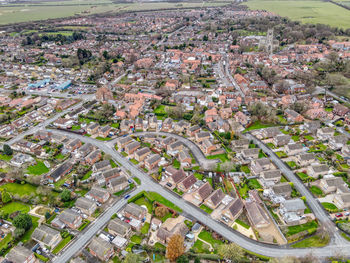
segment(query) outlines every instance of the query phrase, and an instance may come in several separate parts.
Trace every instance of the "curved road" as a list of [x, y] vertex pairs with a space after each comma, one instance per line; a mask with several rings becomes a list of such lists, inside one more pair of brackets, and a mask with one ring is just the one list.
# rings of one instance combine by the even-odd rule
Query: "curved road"
[[[198, 208], [190, 204], [175, 194], [168, 191], [150, 178], [147, 174], [140, 170], [128, 160], [117, 152], [116, 150], [107, 143], [93, 139], [89, 137], [79, 135], [61, 131], [52, 130], [53, 133], [64, 134], [69, 137], [80, 139], [83, 142], [92, 144], [99, 148], [107, 154], [110, 154], [120, 165], [129, 170], [131, 174], [141, 179], [143, 189], [150, 189], [160, 194], [179, 207], [186, 213], [190, 214], [199, 221], [213, 230], [228, 240], [237, 244], [246, 249], [262, 255], [273, 257], [295, 256], [300, 257], [308, 255], [311, 253], [315, 256], [322, 258], [341, 254], [345, 256], [350, 256], [350, 244], [342, 240], [343, 242], [335, 244], [334, 242], [323, 248], [317, 248], [295, 249], [264, 244], [253, 240], [241, 235], [237, 232], [223, 224], [213, 219]], [[88, 241], [88, 237], [92, 236], [98, 231], [95, 227], [91, 227], [91, 232], [87, 232], [81, 236], [66, 250], [60, 256], [56, 258], [54, 262], [66, 262], [82, 249]], [[98, 218], [93, 224], [98, 226], [103, 225]]]
[[[217, 167], [216, 166], [216, 164], [220, 161], [216, 159], [207, 159], [200, 148], [199, 148], [197, 144], [188, 139], [183, 137], [176, 134], [165, 132], [160, 132], [145, 131], [143, 132], [138, 132], [132, 133], [129, 135], [143, 136], [149, 134], [151, 134], [163, 136], [172, 137], [180, 141], [189, 149], [190, 149], [193, 155], [197, 161], [204, 170], [212, 170], [213, 166]], [[108, 141], [109, 146], [113, 146], [118, 138]]]

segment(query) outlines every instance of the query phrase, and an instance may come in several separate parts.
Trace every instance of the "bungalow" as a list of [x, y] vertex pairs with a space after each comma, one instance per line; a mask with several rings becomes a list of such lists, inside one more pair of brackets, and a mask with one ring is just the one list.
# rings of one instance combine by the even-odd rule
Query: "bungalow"
[[59, 231], [48, 226], [43, 224], [40, 225], [40, 226], [36, 228], [31, 237], [32, 239], [36, 241], [43, 247], [48, 247], [53, 248], [57, 246], [59, 242], [63, 239], [62, 238]]
[[[65, 225], [72, 229], [77, 229], [82, 223], [82, 218], [80, 214], [70, 209], [66, 209], [59, 215], [58, 215], [57, 219]], [[59, 227], [60, 227], [60, 224], [55, 222], [57, 220], [53, 220], [52, 223], [52, 225]]]
[[332, 137], [333, 137], [334, 132], [335, 132], [334, 128], [329, 127], [325, 127], [325, 128], [318, 129], [317, 132], [317, 137], [321, 140], [327, 140]]
[[224, 198], [225, 196], [225, 195], [220, 187], [219, 189], [215, 190], [210, 196], [205, 199], [204, 204], [210, 208], [212, 209], [216, 209]]
[[188, 233], [188, 228], [185, 224], [182, 216], [180, 216], [176, 218], [169, 218], [162, 224], [157, 232], [156, 237], [158, 241], [160, 243], [165, 245], [170, 239], [173, 235], [177, 234], [183, 237]]
[[275, 169], [273, 170], [264, 171], [259, 175], [266, 181], [271, 181], [276, 182], [274, 183], [280, 182], [281, 178], [281, 171], [277, 169]]
[[129, 218], [133, 218], [137, 220], [141, 220], [146, 216], [147, 212], [148, 211], [144, 208], [133, 203], [128, 203], [124, 209], [124, 213], [125, 217]]
[[308, 166], [316, 162], [316, 158], [314, 154], [312, 153], [305, 153], [295, 156], [296, 164], [302, 167]]
[[85, 195], [86, 198], [90, 198], [97, 201], [101, 203], [103, 203], [107, 202], [110, 196], [110, 193], [106, 190], [100, 187], [95, 186], [93, 187], [92, 187], [90, 191]]
[[119, 192], [126, 188], [128, 185], [129, 184], [127, 178], [123, 175], [121, 175], [121, 176], [113, 178], [108, 181], [107, 186], [110, 191], [114, 193]]
[[330, 137], [328, 143], [331, 148], [331, 149], [336, 150], [340, 150], [345, 144], [346, 146], [347, 140], [348, 142], [348, 137], [345, 135], [337, 135], [339, 136]]
[[151, 154], [151, 150], [147, 147], [143, 147], [145, 148], [142, 148], [138, 150], [134, 153], [134, 157], [138, 162], [142, 162], [147, 156]]
[[303, 214], [304, 216], [304, 211], [306, 207], [303, 201], [299, 198], [295, 199], [287, 200], [281, 203], [280, 207], [279, 212], [281, 216], [288, 226], [289, 225], [295, 225], [300, 224], [300, 219], [301, 221]]
[[288, 144], [284, 146], [284, 151], [285, 151], [287, 155], [292, 156], [290, 155], [295, 155], [300, 153], [303, 152], [304, 148], [302, 145], [303, 144], [295, 143], [293, 144]]
[[320, 179], [319, 185], [322, 191], [326, 194], [333, 193], [342, 188], [348, 189], [347, 185], [341, 177], [329, 177], [331, 178], [326, 178]]
[[349, 209], [350, 207], [350, 193], [347, 193], [343, 194], [338, 194], [334, 195], [334, 197], [333, 201], [336, 206], [340, 209]]
[[180, 191], [187, 192], [197, 181], [196, 177], [193, 174], [187, 177], [179, 183], [178, 182], [177, 187]]
[[70, 172], [73, 168], [74, 164], [72, 161], [68, 160], [65, 162], [57, 168], [50, 174], [46, 177], [48, 178], [50, 182], [56, 182], [62, 178]]
[[313, 164], [307, 168], [308, 174], [310, 176], [314, 178], [317, 178], [321, 176], [325, 175], [329, 173], [329, 167], [327, 165], [323, 164]]
[[130, 143], [125, 146], [125, 152], [129, 155], [133, 154], [139, 147], [140, 149], [141, 143], [137, 141], [133, 141], [135, 142]]
[[272, 187], [273, 193], [274, 191], [275, 195], [282, 196], [286, 198], [288, 198], [290, 197], [292, 192], [292, 188], [290, 184], [287, 182], [283, 183], [280, 183], [273, 186]]
[[238, 140], [233, 140], [231, 144], [232, 144], [232, 145], [236, 151], [246, 149], [250, 148], [249, 147], [250, 142], [249, 139], [240, 139]]
[[149, 170], [151, 170], [155, 168], [161, 160], [161, 156], [158, 154], [153, 154], [149, 156], [145, 161], [145, 167]]
[[105, 240], [100, 237], [93, 237], [93, 238], [91, 242], [88, 247], [89, 249], [90, 254], [104, 262], [107, 262], [114, 254], [114, 252], [113, 245], [109, 242]]
[[197, 204], [198, 204], [202, 203], [205, 199], [209, 197], [209, 196], [212, 192], [213, 191], [212, 187], [209, 183], [208, 181], [198, 188], [198, 190], [193, 193], [192, 196], [194, 200], [193, 201]]
[[232, 222], [236, 220], [241, 214], [243, 211], [244, 205], [241, 199], [240, 198], [236, 198], [236, 199], [229, 203], [222, 211], [222, 218], [228, 220]]
[[124, 238], [128, 238], [130, 235], [132, 231], [131, 230], [131, 226], [127, 223], [123, 221], [118, 218], [112, 219], [109, 223], [107, 227], [109, 233], [115, 236], [120, 236]]
[[35, 256], [33, 251], [21, 245], [19, 245], [14, 247], [13, 247], [6, 256], [6, 259], [3, 261], [1, 262], [7, 263], [5, 262], [20, 263], [36, 263], [40, 261], [35, 257]]
[[306, 130], [313, 134], [317, 132], [317, 131], [321, 126], [321, 122], [319, 121], [312, 121], [304, 123], [304, 125], [303, 125]]
[[251, 162], [251, 171], [253, 175], [257, 175], [261, 173], [263, 171], [269, 170], [273, 168], [275, 168], [274, 167], [269, 158], [259, 158], [261, 159], [256, 159]]
[[76, 207], [82, 212], [90, 216], [94, 213], [97, 207], [95, 202], [90, 199], [89, 199], [85, 197], [81, 197], [77, 199], [75, 203], [75, 207]]
[[283, 146], [289, 143], [291, 139], [292, 138], [288, 135], [281, 134], [277, 135], [273, 138], [273, 143], [278, 147]]
[[112, 168], [111, 165], [111, 164], [110, 160], [104, 160], [99, 162], [98, 162], [93, 165], [92, 169], [94, 172], [98, 172], [108, 170]]
[[269, 128], [260, 129], [262, 138], [273, 138], [278, 135], [282, 133], [281, 132], [279, 128], [277, 127], [267, 127]]
[[245, 207], [247, 212], [247, 216], [250, 223], [253, 227], [258, 229], [261, 228], [265, 228], [269, 226], [270, 225], [270, 221], [269, 217], [266, 212], [265, 212], [263, 207], [256, 202], [255, 201], [251, 202], [251, 201], [245, 203]]
[[304, 120], [303, 116], [302, 116], [298, 113], [295, 111], [290, 109], [286, 109], [284, 113], [288, 121], [293, 123], [302, 122]]
[[250, 149], [246, 149], [242, 150], [242, 154], [241, 154], [243, 158], [244, 159], [246, 160], [257, 159], [259, 155], [260, 151], [260, 149], [258, 148], [248, 148]]

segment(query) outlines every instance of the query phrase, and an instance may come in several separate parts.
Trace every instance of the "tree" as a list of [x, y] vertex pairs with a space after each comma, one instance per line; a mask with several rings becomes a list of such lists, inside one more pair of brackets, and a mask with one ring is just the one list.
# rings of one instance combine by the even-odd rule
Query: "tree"
[[24, 230], [26, 229], [20, 228], [16, 228], [14, 232], [14, 235], [15, 239], [18, 239], [23, 236], [26, 231]]
[[71, 200], [71, 192], [69, 190], [65, 189], [64, 189], [60, 195], [60, 197], [63, 202], [67, 202]]
[[32, 218], [27, 214], [20, 214], [16, 216], [13, 221], [13, 225], [17, 228], [21, 228], [25, 230], [25, 231], [29, 230], [32, 226]]
[[233, 262], [241, 262], [241, 261], [244, 256], [244, 250], [239, 246], [233, 243], [229, 243], [231, 244], [224, 244], [219, 246], [218, 249], [218, 254], [224, 258], [232, 261]]
[[174, 234], [170, 239], [166, 250], [166, 256], [170, 261], [174, 261], [184, 253], [185, 249], [184, 244], [184, 240], [182, 236], [178, 234]]
[[48, 220], [51, 216], [50, 212], [48, 211], [46, 211], [45, 215], [45, 219]]
[[124, 257], [123, 263], [137, 263], [142, 262], [142, 261], [139, 255], [131, 253], [128, 253], [125, 258]]
[[13, 154], [13, 150], [12, 149], [9, 145], [5, 144], [4, 143], [3, 150], [4, 154], [8, 155], [8, 156]]
[[1, 197], [3, 204], [4, 204], [8, 203], [12, 201], [12, 198], [10, 194], [5, 191], [3, 191], [1, 195]]
[[183, 255], [181, 255], [181, 256], [177, 258], [176, 263], [189, 263], [189, 260], [187, 256]]
[[159, 206], [161, 207], [157, 207], [155, 210], [155, 215], [160, 218], [164, 217], [168, 212], [168, 209], [165, 207]]
[[201, 263], [200, 259], [201, 258], [197, 257], [194, 259], [194, 263]]

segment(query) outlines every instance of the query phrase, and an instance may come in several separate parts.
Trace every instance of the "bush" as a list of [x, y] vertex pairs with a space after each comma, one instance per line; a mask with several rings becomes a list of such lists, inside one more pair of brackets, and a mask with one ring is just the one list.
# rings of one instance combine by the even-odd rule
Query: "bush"
[[26, 231], [30, 229], [32, 226], [32, 218], [27, 214], [20, 214], [16, 216], [13, 221], [13, 225], [17, 228], [22, 228]]

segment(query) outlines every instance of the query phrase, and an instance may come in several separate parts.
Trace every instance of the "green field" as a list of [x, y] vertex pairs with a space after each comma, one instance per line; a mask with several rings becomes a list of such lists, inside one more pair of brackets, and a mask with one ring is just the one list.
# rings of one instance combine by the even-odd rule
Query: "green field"
[[350, 11], [344, 8], [338, 6], [329, 2], [324, 2], [320, 0], [313, 0], [303, 1], [299, 0], [295, 1], [285, 0], [249, 0], [243, 4], [246, 5], [251, 9], [258, 10], [266, 10], [282, 16], [288, 17], [293, 20], [297, 20], [306, 23], [318, 23], [327, 24], [334, 27], [349, 28], [350, 26]]
[[5, 190], [12, 195], [18, 194], [19, 196], [28, 195], [28, 196], [33, 193], [35, 196], [36, 194], [36, 187], [32, 185], [28, 184], [21, 184], [13, 183], [9, 183], [0, 186], [0, 191]]
[[27, 172], [28, 174], [37, 175], [41, 175], [45, 173], [49, 172], [49, 167], [48, 169], [42, 161], [37, 161], [37, 164], [32, 166], [30, 166], [27, 168]]
[[228, 4], [230, 2], [209, 2], [201, 3], [203, 2], [170, 3], [166, 2], [158, 3], [114, 3], [110, 0], [99, 1], [97, 0], [82, 1], [68, 0], [66, 1], [55, 1], [25, 4], [11, 4], [11, 6], [2, 6], [0, 10], [0, 24], [4, 24], [24, 22], [58, 18], [67, 17], [77, 15], [87, 15], [106, 12], [115, 13], [129, 11], [137, 11], [176, 8], [208, 7], [209, 6], [219, 6]]

